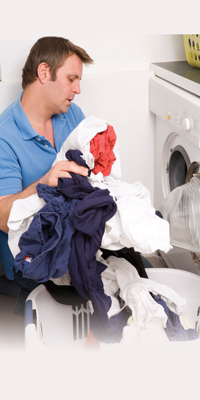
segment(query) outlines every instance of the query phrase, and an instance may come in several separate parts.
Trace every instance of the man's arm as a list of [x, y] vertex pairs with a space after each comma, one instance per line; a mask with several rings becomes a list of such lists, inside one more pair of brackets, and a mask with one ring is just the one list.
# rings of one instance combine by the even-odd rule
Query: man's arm
[[13, 202], [18, 199], [23, 199], [28, 197], [36, 193], [36, 187], [38, 183], [40, 183], [55, 187], [57, 186], [59, 177], [71, 177], [69, 172], [73, 172], [84, 176], [88, 176], [88, 169], [79, 165], [72, 161], [64, 160], [66, 161], [60, 161], [53, 167], [41, 178], [38, 181], [34, 182], [25, 189], [17, 194], [9, 195], [4, 196], [0, 197], [0, 230], [4, 231], [4, 232], [8, 233], [8, 229], [7, 224], [9, 217]]

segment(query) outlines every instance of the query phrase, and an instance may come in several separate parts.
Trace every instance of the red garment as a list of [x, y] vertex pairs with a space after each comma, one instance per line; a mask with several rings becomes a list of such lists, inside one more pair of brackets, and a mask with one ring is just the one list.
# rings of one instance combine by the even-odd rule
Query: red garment
[[97, 133], [95, 137], [90, 141], [90, 151], [94, 157], [94, 161], [95, 165], [93, 169], [93, 172], [95, 175], [102, 171], [103, 176], [107, 176], [110, 174], [112, 165], [116, 159], [113, 149], [116, 142], [116, 135], [114, 130], [112, 126], [108, 125], [107, 130], [103, 132]]

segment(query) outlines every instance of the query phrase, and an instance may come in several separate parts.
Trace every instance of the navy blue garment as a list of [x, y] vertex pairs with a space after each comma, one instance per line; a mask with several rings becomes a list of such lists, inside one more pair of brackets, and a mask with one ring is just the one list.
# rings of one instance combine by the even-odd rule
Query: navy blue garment
[[[89, 168], [84, 159], [82, 158], [83, 154], [80, 150], [68, 150], [65, 155], [66, 157], [69, 161], [73, 161], [80, 165], [81, 166], [85, 167], [89, 169]], [[76, 174], [71, 172], [69, 173], [73, 176], [77, 176], [78, 178], [78, 174]], [[91, 172], [91, 170], [89, 170], [88, 176], [90, 176]]]
[[56, 278], [63, 276], [68, 271], [68, 263], [70, 251], [71, 238], [75, 230], [75, 229], [72, 219], [72, 212], [80, 200], [70, 199], [69, 200], [54, 188], [38, 183], [37, 188], [38, 195], [46, 201], [46, 205], [35, 215], [27, 231], [22, 234], [19, 241], [19, 245], [20, 251], [15, 258], [15, 263], [18, 269], [23, 272], [23, 277], [30, 278], [37, 282], [44, 282], [50, 279], [51, 277]]
[[27, 298], [31, 291], [35, 289], [36, 287], [40, 285], [40, 283], [34, 282], [36, 281], [30, 279], [24, 278], [22, 273], [19, 269], [18, 271], [14, 273], [14, 281], [18, 286], [19, 291], [18, 292], [17, 298], [17, 302], [13, 311], [15, 314], [24, 316], [25, 314], [25, 303]]
[[68, 198], [76, 199], [80, 199], [80, 200], [84, 199], [86, 195], [90, 194], [92, 192], [98, 191], [102, 190], [97, 187], [92, 187], [87, 178], [80, 175], [69, 172], [73, 179], [69, 178], [60, 178], [58, 179], [58, 183], [57, 190]]
[[[71, 250], [68, 267], [71, 280], [74, 286], [83, 298], [87, 300], [91, 300], [94, 308], [94, 312], [91, 319], [91, 324], [93, 333], [97, 339], [106, 342], [114, 342], [120, 335], [127, 322], [127, 314], [125, 310], [114, 317], [108, 318], [107, 313], [111, 306], [111, 298], [105, 294], [101, 278], [101, 274], [106, 267], [104, 264], [97, 261], [95, 255], [97, 251], [100, 247], [105, 228], [105, 224], [115, 213], [117, 209], [116, 203], [110, 195], [107, 189], [104, 190], [92, 187], [86, 177], [70, 173], [73, 179], [63, 178], [59, 178], [58, 183], [57, 190], [69, 197], [75, 198], [77, 197], [82, 200], [75, 208], [73, 214], [73, 222], [76, 229], [71, 241]], [[77, 150], [71, 150], [66, 153], [66, 158], [73, 160], [82, 165], [83, 159], [80, 157], [82, 153]], [[79, 163], [79, 156], [81, 160]]]
[[121, 248], [123, 249], [112, 251], [114, 250], [109, 250], [101, 248], [102, 253], [102, 257], [106, 260], [108, 257], [112, 255], [118, 258], [123, 258], [125, 259], [131, 264], [135, 267], [140, 277], [147, 278], [148, 280], [148, 277], [145, 268], [153, 268], [152, 264], [139, 253], [135, 252], [133, 248]]
[[[91, 323], [93, 333], [98, 340], [109, 342], [115, 340], [127, 322], [127, 317], [124, 317], [124, 311], [109, 320], [107, 314], [111, 306], [111, 300], [109, 296], [105, 295], [100, 273], [106, 268], [105, 265], [97, 261], [95, 255], [100, 246], [105, 227], [106, 220], [111, 218], [116, 209], [112, 198], [108, 195], [107, 190], [101, 190], [92, 193], [79, 203], [74, 211], [73, 221], [76, 228], [76, 232], [73, 236], [71, 244], [71, 252], [69, 262], [69, 273], [73, 284], [84, 298], [92, 301], [95, 312], [92, 316]], [[100, 331], [102, 334], [100, 338]]]
[[[58, 181], [57, 190], [61, 193], [67, 197], [81, 200], [84, 199], [87, 194], [102, 190], [97, 187], [93, 187], [89, 182], [87, 178], [87, 177], [71, 172], [69, 172], [73, 180], [66, 178], [59, 178]], [[70, 161], [74, 161], [78, 164], [85, 167], [89, 167], [87, 165], [81, 156], [82, 152], [79, 150], [68, 150], [66, 153], [66, 158]], [[89, 171], [88, 176], [89, 176], [91, 171]]]
[[155, 214], [162, 219], [163, 219], [163, 216], [159, 210], [156, 210]]
[[68, 305], [75, 306], [79, 306], [79, 308], [82, 304], [86, 307], [86, 300], [82, 298], [82, 297], [77, 291], [73, 285], [58, 285], [53, 282], [53, 281], [50, 280], [44, 283], [44, 284], [47, 290], [51, 295], [58, 303]]
[[104, 308], [99, 310], [95, 308], [95, 312], [92, 314], [91, 319], [91, 326], [94, 336], [98, 341], [103, 342], [108, 344], [111, 343], [118, 343], [121, 341], [123, 328], [127, 325], [128, 318], [130, 317], [131, 313], [124, 309], [120, 312], [109, 319], [103, 311], [105, 312], [106, 311], [105, 306]]
[[189, 329], [185, 330], [181, 323], [178, 315], [168, 308], [168, 307], [165, 301], [159, 297], [154, 294], [152, 294], [152, 296], [157, 303], [163, 306], [165, 312], [168, 318], [167, 323], [165, 330], [167, 336], [170, 341], [189, 341], [194, 340], [199, 338], [198, 336], [198, 332], [194, 329]]

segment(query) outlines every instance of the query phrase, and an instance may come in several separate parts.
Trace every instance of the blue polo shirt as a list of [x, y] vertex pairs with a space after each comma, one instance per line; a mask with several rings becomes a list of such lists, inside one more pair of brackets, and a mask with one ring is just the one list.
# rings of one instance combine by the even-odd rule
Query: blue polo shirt
[[[85, 117], [81, 109], [74, 103], [70, 106], [67, 113], [52, 116], [53, 129], [54, 133], [55, 149], [44, 136], [38, 135], [31, 125], [21, 105], [22, 92], [17, 101], [9, 106], [0, 116], [0, 196], [18, 193], [24, 189], [29, 185], [43, 176], [49, 171], [56, 156], [65, 140], [69, 135]], [[4, 273], [8, 279], [13, 279], [14, 260], [8, 246], [7, 242], [8, 236], [0, 230], [0, 261], [2, 265]]]

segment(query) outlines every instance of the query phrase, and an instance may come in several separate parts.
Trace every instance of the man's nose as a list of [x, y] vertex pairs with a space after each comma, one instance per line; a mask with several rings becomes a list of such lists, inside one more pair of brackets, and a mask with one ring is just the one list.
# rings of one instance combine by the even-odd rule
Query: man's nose
[[76, 81], [76, 83], [73, 90], [75, 92], [73, 93], [80, 94], [81, 93], [80, 84], [79, 80], [77, 83]]

